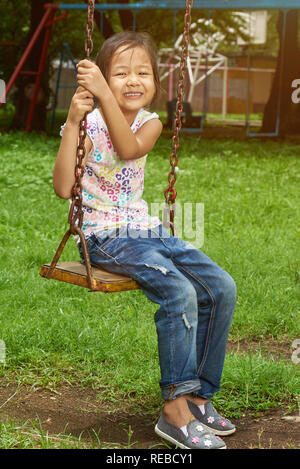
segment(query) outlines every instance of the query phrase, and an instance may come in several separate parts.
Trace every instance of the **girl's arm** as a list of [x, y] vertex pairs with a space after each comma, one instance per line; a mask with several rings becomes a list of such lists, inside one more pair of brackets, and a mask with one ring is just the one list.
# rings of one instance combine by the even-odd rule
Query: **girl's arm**
[[162, 122], [158, 119], [152, 119], [144, 124], [136, 133], [134, 133], [122, 112], [115, 98], [109, 89], [107, 95], [103, 93], [101, 95], [101, 106], [113, 145], [119, 157], [124, 160], [137, 159], [145, 155], [151, 151], [160, 135], [162, 130]]
[[127, 160], [140, 158], [146, 154], [152, 149], [162, 130], [162, 124], [159, 119], [153, 119], [144, 124], [136, 133], [133, 133], [130, 126], [120, 108], [103, 75], [98, 66], [88, 60], [84, 60], [79, 63], [77, 68], [78, 72], [77, 78], [80, 85], [87, 89], [99, 100], [108, 130], [114, 147], [118, 155], [122, 159]]
[[[75, 174], [76, 156], [79, 139], [79, 125], [80, 121], [84, 116], [85, 112], [91, 112], [93, 108], [93, 97], [90, 92], [80, 87], [79, 87], [73, 97], [71, 103], [67, 119], [60, 144], [54, 168], [53, 177], [53, 186], [56, 194], [60, 197], [66, 199], [70, 198], [75, 181]], [[85, 156], [82, 163], [85, 166], [88, 154], [93, 144], [87, 134], [85, 142]]]

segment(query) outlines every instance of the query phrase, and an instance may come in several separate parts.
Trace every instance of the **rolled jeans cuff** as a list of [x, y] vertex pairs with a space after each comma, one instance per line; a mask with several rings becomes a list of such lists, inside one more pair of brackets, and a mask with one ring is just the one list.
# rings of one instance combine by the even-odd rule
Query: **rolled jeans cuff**
[[183, 395], [187, 394], [194, 393], [200, 390], [201, 386], [200, 382], [197, 378], [193, 380], [189, 380], [164, 386], [161, 386], [162, 398], [165, 400], [173, 400]]

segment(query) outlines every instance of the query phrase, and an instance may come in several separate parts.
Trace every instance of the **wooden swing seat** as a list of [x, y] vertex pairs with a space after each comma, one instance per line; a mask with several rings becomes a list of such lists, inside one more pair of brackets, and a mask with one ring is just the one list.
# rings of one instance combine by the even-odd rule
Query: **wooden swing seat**
[[[97, 267], [92, 266], [92, 274], [96, 282], [95, 291], [100, 291], [106, 293], [118, 292], [139, 289], [137, 282], [128, 277], [111, 273]], [[89, 288], [85, 266], [79, 261], [72, 262], [62, 262], [57, 264], [53, 271], [51, 278], [57, 280], [83, 287]], [[46, 277], [51, 264], [43, 264], [40, 269], [40, 274], [42, 277]]]

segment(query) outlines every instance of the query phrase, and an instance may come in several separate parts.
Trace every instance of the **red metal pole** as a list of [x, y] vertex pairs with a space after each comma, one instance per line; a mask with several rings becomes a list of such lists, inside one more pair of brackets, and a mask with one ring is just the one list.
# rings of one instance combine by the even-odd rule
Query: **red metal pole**
[[[6, 97], [8, 96], [9, 92], [22, 68], [28, 57], [34, 45], [46, 23], [51, 16], [52, 11], [59, 9], [57, 4], [48, 4], [44, 7], [46, 7], [46, 11], [40, 23], [32, 37], [25, 50], [18, 64], [9, 81], [6, 86]], [[0, 108], [5, 101], [3, 98], [0, 103]]]
[[31, 103], [27, 120], [26, 128], [26, 132], [30, 131], [34, 113], [38, 96], [38, 92], [39, 92], [42, 74], [44, 69], [47, 52], [51, 34], [52, 21], [55, 13], [53, 8], [50, 10], [51, 14], [49, 20], [50, 24], [46, 25], [46, 29], [45, 34], [43, 46], [39, 65], [36, 78], [34, 91]]

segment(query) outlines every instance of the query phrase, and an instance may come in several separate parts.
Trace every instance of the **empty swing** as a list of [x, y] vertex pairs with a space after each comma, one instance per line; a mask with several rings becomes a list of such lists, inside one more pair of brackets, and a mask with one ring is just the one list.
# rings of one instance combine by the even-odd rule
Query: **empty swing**
[[[50, 264], [45, 264], [40, 267], [40, 275], [48, 279], [53, 279], [87, 288], [91, 291], [99, 291], [107, 293], [140, 289], [138, 283], [132, 278], [112, 273], [91, 265], [85, 237], [82, 230], [83, 217], [82, 198], [82, 184], [83, 168], [82, 164], [85, 154], [85, 141], [86, 137], [87, 113], [79, 124], [79, 143], [77, 148], [75, 172], [75, 182], [72, 191], [72, 199], [68, 217], [69, 228], [64, 235]], [[173, 236], [175, 233], [174, 222], [176, 191], [174, 187], [176, 179], [176, 174], [175, 170], [178, 163], [177, 150], [179, 146], [179, 134], [181, 127], [181, 115], [183, 111], [184, 81], [186, 71], [191, 19], [191, 11], [193, 4], [193, 0], [186, 0], [186, 10], [184, 18], [184, 37], [180, 67], [180, 74], [177, 89], [177, 101], [172, 142], [172, 152], [170, 159], [171, 170], [168, 177], [169, 185], [164, 192], [166, 206], [169, 216], [169, 223]], [[79, 235], [83, 252], [84, 264], [79, 261], [65, 262], [58, 262], [66, 243], [71, 235]], [[88, 15], [86, 28], [87, 36], [85, 43], [86, 58], [89, 59], [93, 47], [92, 36], [94, 25], [94, 16], [95, 0], [88, 0]]]

